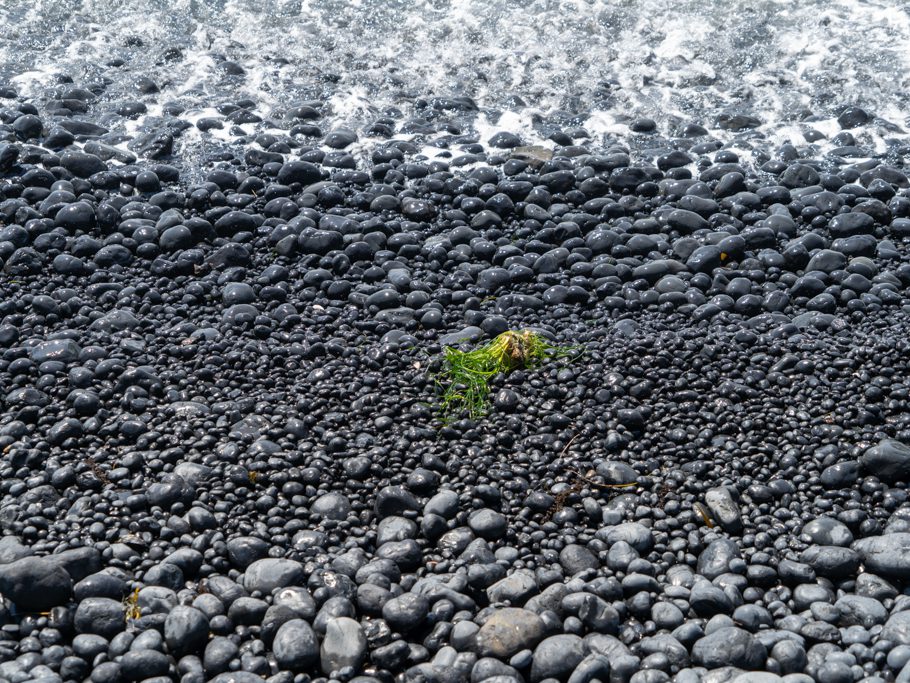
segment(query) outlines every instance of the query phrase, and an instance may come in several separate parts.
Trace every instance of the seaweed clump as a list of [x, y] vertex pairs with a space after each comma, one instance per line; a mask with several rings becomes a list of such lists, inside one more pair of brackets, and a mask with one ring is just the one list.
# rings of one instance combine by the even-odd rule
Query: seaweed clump
[[444, 347], [443, 368], [435, 379], [442, 391], [441, 412], [445, 419], [465, 411], [472, 419], [485, 415], [489, 406], [490, 382], [496, 375], [509, 373], [514, 370], [535, 368], [551, 360], [576, 356], [578, 352], [578, 346], [558, 346], [550, 343], [539, 333], [527, 329], [519, 331], [506, 331], [481, 347], [468, 351], [463, 351], [453, 347]]

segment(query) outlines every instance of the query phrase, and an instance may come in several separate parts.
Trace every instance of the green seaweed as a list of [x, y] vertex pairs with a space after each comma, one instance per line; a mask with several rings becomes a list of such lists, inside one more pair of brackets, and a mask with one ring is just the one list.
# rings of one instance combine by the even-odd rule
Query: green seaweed
[[478, 418], [486, 414], [489, 404], [490, 382], [496, 375], [509, 373], [517, 369], [532, 369], [554, 359], [578, 357], [580, 350], [577, 346], [559, 346], [552, 344], [539, 334], [531, 330], [511, 331], [501, 333], [491, 341], [474, 350], [464, 351], [451, 347], [444, 347], [443, 368], [435, 378], [442, 394], [440, 409], [445, 420], [465, 411], [472, 418]]

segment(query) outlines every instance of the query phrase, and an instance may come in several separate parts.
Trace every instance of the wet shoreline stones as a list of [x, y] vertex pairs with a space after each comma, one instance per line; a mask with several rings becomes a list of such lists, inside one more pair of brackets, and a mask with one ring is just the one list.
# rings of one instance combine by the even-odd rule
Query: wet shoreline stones
[[[264, 132], [192, 171], [174, 154], [179, 125], [135, 141], [135, 158], [88, 120], [56, 126], [47, 112], [17, 100], [5, 102], [0, 185], [0, 381], [4, 385], [0, 443], [0, 681], [383, 681], [625, 681], [886, 681], [910, 675], [910, 545], [908, 367], [910, 182], [891, 157], [859, 162], [806, 147], [736, 151], [706, 137], [598, 146], [567, 144], [542, 154], [505, 130], [488, 142], [450, 139], [448, 156], [425, 159], [414, 142], [377, 143], [363, 159], [350, 154], [360, 132], [333, 128], [322, 145]], [[433, 376], [443, 344], [473, 343], [522, 326], [584, 350], [580, 357], [493, 379], [492, 408], [483, 419], [439, 420]], [[724, 127], [751, 130], [751, 117], [727, 117]], [[256, 126], [246, 105], [223, 113]], [[868, 120], [851, 110], [840, 125], [856, 127]], [[320, 118], [309, 104], [296, 113], [301, 122]]]

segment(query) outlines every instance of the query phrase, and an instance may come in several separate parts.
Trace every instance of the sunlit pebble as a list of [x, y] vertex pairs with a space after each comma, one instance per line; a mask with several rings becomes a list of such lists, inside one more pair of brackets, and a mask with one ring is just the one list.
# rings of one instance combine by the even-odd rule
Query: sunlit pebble
[[[754, 163], [702, 136], [675, 149], [658, 136], [645, 145], [661, 152], [644, 160], [633, 143], [598, 150], [583, 131], [553, 133], [567, 155], [520, 149], [521, 137], [504, 131], [431, 162], [410, 142], [379, 145], [366, 168], [343, 150], [359, 133], [333, 128], [324, 137], [330, 153], [269, 133], [250, 140], [196, 182], [178, 160], [112, 164], [104, 147], [69, 148], [76, 131], [61, 134], [43, 111], [20, 104], [11, 129], [21, 138], [0, 145], [5, 182], [0, 380], [6, 388], [0, 475], [0, 589], [5, 599], [1, 651], [8, 677], [103, 681], [178, 676], [185, 681], [304, 674], [347, 680], [360, 673], [466, 679], [692, 681], [722, 665], [834, 681], [898, 673], [910, 658], [904, 591], [910, 557], [905, 484], [910, 478], [906, 369], [908, 178], [892, 166], [822, 172], [795, 148], [756, 150]], [[473, 343], [526, 326], [584, 354], [493, 379], [487, 416], [438, 419], [434, 378], [443, 344]], [[148, 130], [134, 147], [142, 155], [167, 157], [175, 132]], [[38, 135], [57, 157], [37, 159], [23, 143]], [[221, 108], [237, 124], [251, 119], [252, 103]], [[305, 104], [294, 114], [301, 122], [319, 118], [318, 110]], [[631, 130], [660, 135], [656, 122], [642, 119]], [[842, 114], [844, 129], [864, 124], [852, 109]], [[751, 120], [727, 118], [723, 127], [749, 127]], [[225, 74], [242, 75], [241, 65], [225, 61]], [[488, 161], [461, 172], [460, 162]]]

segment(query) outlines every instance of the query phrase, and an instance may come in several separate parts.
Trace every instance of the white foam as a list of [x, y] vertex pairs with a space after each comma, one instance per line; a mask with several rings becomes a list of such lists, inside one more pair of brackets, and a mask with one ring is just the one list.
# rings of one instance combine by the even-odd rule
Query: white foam
[[[801, 115], [807, 110], [828, 118], [808, 124], [830, 137], [840, 130], [833, 117], [841, 104], [857, 104], [902, 127], [910, 106], [910, 15], [904, 0], [768, 0], [761, 4], [590, 0], [417, 0], [407, 3], [384, 0], [225, 0], [215, 3], [192, 0], [121, 0], [115, 4], [88, 0], [35, 0], [13, 8], [6, 41], [0, 47], [0, 70], [23, 95], [36, 95], [50, 84], [55, 73], [70, 73], [78, 84], [104, 71], [98, 65], [121, 53], [128, 58], [120, 83], [116, 70], [104, 72], [115, 80], [107, 97], [137, 96], [129, 81], [146, 74], [162, 86], [157, 102], [180, 99], [194, 118], [215, 101], [246, 96], [257, 102], [260, 116], [303, 99], [321, 99], [327, 94], [328, 127], [360, 127], [391, 106], [410, 116], [414, 99], [435, 96], [470, 95], [482, 109], [473, 126], [483, 141], [498, 130], [511, 130], [536, 145], [543, 143], [531, 117], [566, 111], [597, 136], [625, 136], [630, 119], [650, 115], [668, 132], [680, 121], [694, 121], [710, 127], [722, 110], [754, 114], [764, 123], [759, 129], [775, 143], [787, 139], [803, 145]], [[872, 125], [863, 142], [882, 152], [891, 133]], [[245, 77], [227, 77], [219, 68], [216, 54], [243, 64]], [[161, 46], [181, 46], [183, 59], [156, 64]], [[202, 136], [227, 141], [229, 132], [214, 130]], [[124, 47], [129, 36], [142, 38], [145, 47]], [[338, 84], [323, 89], [327, 73], [341, 77]], [[145, 119], [125, 124], [126, 130], [137, 131]], [[715, 134], [729, 143], [735, 135], [714, 129]], [[505, 112], [494, 125], [492, 110]]]

